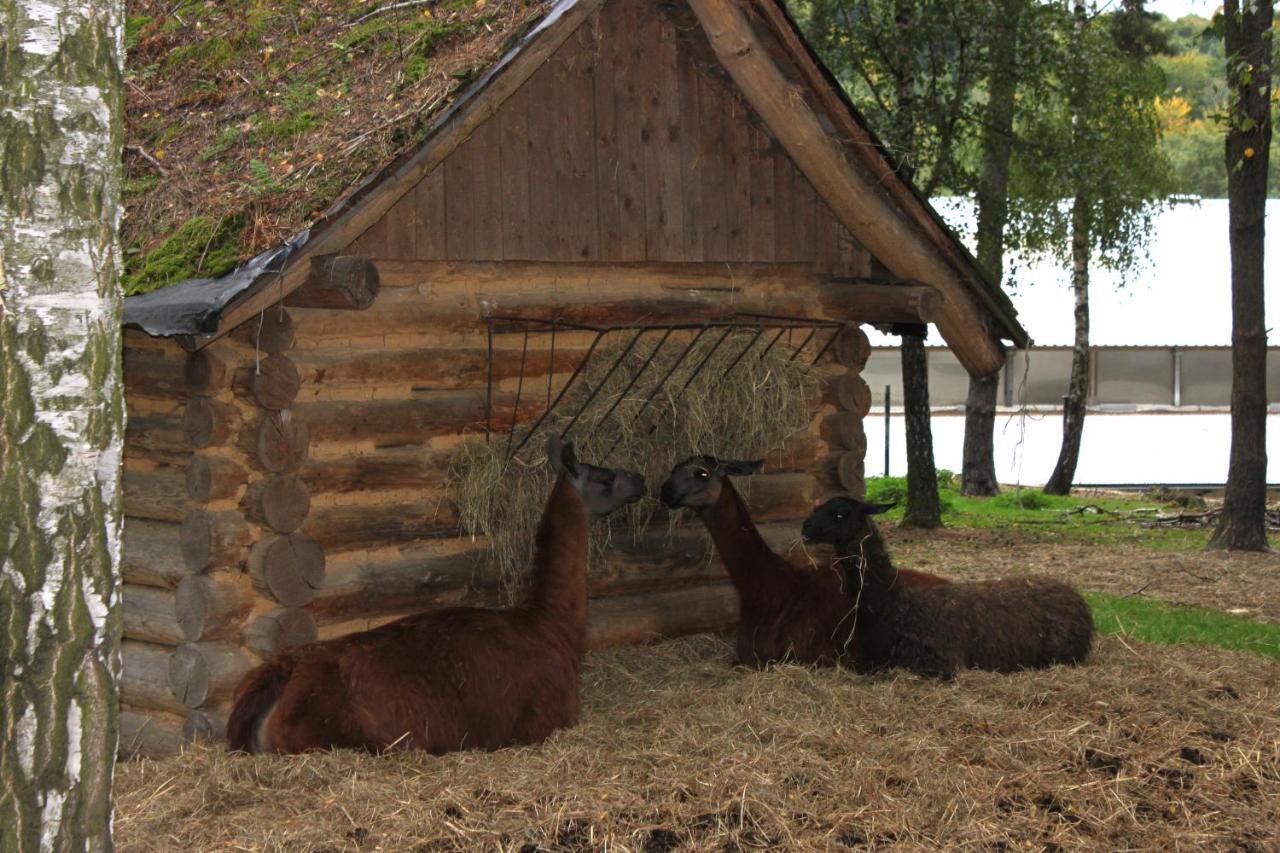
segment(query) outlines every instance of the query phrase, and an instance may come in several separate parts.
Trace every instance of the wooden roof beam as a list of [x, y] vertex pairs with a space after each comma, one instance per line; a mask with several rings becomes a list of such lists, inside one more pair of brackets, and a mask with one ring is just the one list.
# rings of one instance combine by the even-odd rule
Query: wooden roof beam
[[905, 215], [881, 193], [870, 178], [847, 160], [838, 142], [828, 135], [798, 88], [787, 80], [758, 38], [741, 6], [732, 0], [689, 0], [716, 54], [752, 107], [756, 110], [824, 200], [856, 238], [898, 277], [923, 282], [936, 288], [942, 300], [937, 326], [953, 352], [970, 373], [982, 377], [996, 373], [1004, 363], [1004, 352], [990, 333], [987, 313], [978, 306], [956, 269], [944, 260], [929, 239], [906, 221]]

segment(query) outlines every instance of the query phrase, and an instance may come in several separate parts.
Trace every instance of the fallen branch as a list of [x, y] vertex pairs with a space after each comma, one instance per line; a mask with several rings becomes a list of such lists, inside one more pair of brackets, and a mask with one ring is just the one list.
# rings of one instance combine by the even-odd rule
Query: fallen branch
[[393, 3], [373, 10], [358, 18], [351, 22], [348, 26], [350, 27], [355, 26], [369, 19], [385, 13], [402, 9], [433, 4], [437, 0], [404, 0], [404, 2]]
[[169, 171], [153, 156], [146, 151], [142, 146], [134, 144], [125, 145], [126, 150], [134, 152], [150, 163], [162, 176], [167, 176]]

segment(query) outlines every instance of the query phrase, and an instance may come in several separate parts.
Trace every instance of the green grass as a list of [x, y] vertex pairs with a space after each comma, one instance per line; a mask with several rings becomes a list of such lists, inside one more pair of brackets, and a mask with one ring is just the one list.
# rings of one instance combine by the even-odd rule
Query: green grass
[[[1111, 513], [1130, 513], [1137, 509], [1162, 509], [1171, 513], [1180, 509], [1158, 500], [1125, 497], [1053, 496], [1036, 489], [1010, 490], [991, 498], [966, 497], [959, 494], [954, 477], [948, 471], [939, 471], [943, 523], [948, 527], [1013, 531], [1059, 541], [1066, 539], [1098, 544], [1119, 543], [1141, 544], [1158, 550], [1193, 551], [1205, 547], [1210, 529], [1154, 528], [1141, 526], [1135, 519], [1118, 518]], [[900, 520], [905, 512], [906, 478], [880, 477], [867, 480], [867, 500], [898, 503], [885, 517], [892, 522]]]
[[1174, 645], [1188, 643], [1217, 646], [1228, 649], [1248, 651], [1280, 660], [1280, 625], [1256, 622], [1210, 609], [1177, 605], [1136, 597], [1127, 598], [1103, 593], [1086, 593], [1086, 598], [1092, 609], [1095, 623], [1100, 633], [1115, 634], [1146, 642]]

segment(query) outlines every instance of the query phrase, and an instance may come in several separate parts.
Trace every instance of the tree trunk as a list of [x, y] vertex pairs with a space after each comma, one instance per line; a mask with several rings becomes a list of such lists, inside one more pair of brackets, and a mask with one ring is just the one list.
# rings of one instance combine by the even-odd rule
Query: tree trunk
[[[1017, 77], [1017, 52], [1019, 27], [1025, 0], [1004, 0], [992, 37], [992, 63], [988, 86], [989, 95], [982, 138], [983, 153], [982, 168], [977, 193], [977, 255], [979, 262], [996, 285], [1002, 283], [1005, 232], [1008, 216], [1008, 191]], [[962, 469], [962, 494], [974, 496], [998, 495], [999, 487], [994, 464], [994, 438], [995, 412], [999, 391], [998, 374], [990, 377], [970, 377], [966, 411]]]
[[[941, 521], [932, 441], [928, 392], [927, 361], [923, 336], [905, 335], [901, 336], [901, 359], [904, 393], [904, 409], [908, 470], [908, 496], [903, 525], [929, 528], [941, 526]], [[912, 36], [917, 9], [913, 0], [895, 0], [894, 13], [898, 34], [896, 101], [898, 157], [898, 171], [908, 181], [913, 180], [916, 136], [916, 61]]]
[[901, 342], [905, 421], [908, 464], [908, 489], [907, 506], [902, 525], [910, 527], [933, 528], [941, 526], [941, 514], [933, 452], [927, 379], [927, 358], [923, 337], [912, 335], [902, 335]]
[[1224, 3], [1225, 47], [1229, 59], [1228, 76], [1234, 99], [1225, 148], [1228, 184], [1233, 326], [1232, 355], [1232, 441], [1224, 507], [1209, 547], [1264, 551], [1268, 546], [1265, 520], [1266, 478], [1266, 335], [1264, 319], [1264, 222], [1271, 127], [1270, 110], [1270, 74], [1273, 1], [1266, 0], [1247, 6], [1253, 10], [1242, 13], [1239, 0]]
[[1080, 451], [1087, 401], [1089, 374], [1089, 310], [1088, 293], [1091, 238], [1088, 221], [1088, 201], [1079, 193], [1073, 202], [1072, 223], [1072, 250], [1073, 264], [1072, 285], [1075, 298], [1075, 336], [1069, 385], [1063, 408], [1063, 440], [1060, 454], [1052, 474], [1044, 489], [1045, 494], [1067, 495], [1072, 487]]
[[5, 630], [0, 633], [0, 683], [0, 851], [110, 850], [111, 786], [118, 735], [117, 665], [120, 629], [121, 462], [124, 413], [121, 378], [121, 307], [118, 286], [122, 119], [123, 3], [106, 0], [43, 2], [0, 0], [0, 18], [8, 26], [6, 61], [0, 63], [0, 92], [4, 93], [5, 136], [0, 203], [0, 531], [0, 592]]

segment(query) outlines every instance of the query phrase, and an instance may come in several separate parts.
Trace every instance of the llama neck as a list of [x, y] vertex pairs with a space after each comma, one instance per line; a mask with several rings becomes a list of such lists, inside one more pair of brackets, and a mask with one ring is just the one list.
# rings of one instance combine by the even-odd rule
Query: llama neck
[[700, 511], [699, 515], [712, 538], [716, 548], [734, 583], [742, 593], [752, 591], [774, 568], [777, 557], [759, 533], [743, 500], [729, 481], [724, 480], [716, 503]]
[[575, 488], [561, 474], [553, 487], [536, 532], [529, 607], [552, 617], [556, 623], [579, 634], [585, 632], [586, 606], [586, 574], [590, 520], [588, 509]]
[[862, 534], [836, 544], [835, 549], [838, 558], [844, 567], [847, 593], [858, 603], [859, 608], [871, 611], [883, 608], [896, 593], [897, 571], [890, 560], [883, 538], [873, 522], [869, 521]]

